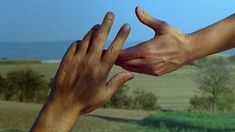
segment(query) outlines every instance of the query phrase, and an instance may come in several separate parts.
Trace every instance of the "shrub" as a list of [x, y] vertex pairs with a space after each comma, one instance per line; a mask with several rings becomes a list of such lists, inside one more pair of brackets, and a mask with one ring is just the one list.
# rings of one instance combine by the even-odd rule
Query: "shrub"
[[134, 91], [133, 92], [133, 107], [136, 109], [140, 109], [150, 111], [150, 110], [154, 110], [158, 107], [156, 107], [157, 97], [151, 92], [147, 92], [142, 89], [138, 89]]
[[110, 107], [114, 108], [127, 109], [131, 108], [132, 100], [132, 98], [131, 97], [127, 95], [129, 88], [129, 87], [125, 85], [117, 91], [108, 103], [105, 104], [105, 107]]
[[233, 92], [234, 92], [233, 85], [233, 78], [234, 80], [233, 72], [233, 68], [231, 67], [229, 62], [222, 58], [211, 58], [206, 60], [200, 61], [197, 64], [197, 74], [194, 79], [197, 84], [198, 84], [198, 88], [201, 94], [200, 96], [196, 96], [192, 98], [191, 98], [190, 102], [191, 106], [190, 109], [196, 111], [208, 111], [212, 112], [221, 111], [231, 111], [233, 108], [234, 102], [235, 100]]
[[41, 100], [42, 97], [43, 99], [47, 90], [48, 92], [48, 86], [46, 85], [46, 81], [44, 80], [44, 76], [41, 74], [33, 71], [29, 69], [30, 70], [25, 70], [13, 71], [6, 74], [6, 78], [8, 86], [7, 85], [7, 90], [4, 92], [6, 100], [8, 100], [14, 95], [17, 97], [20, 102], [31, 102]]
[[5, 90], [7, 86], [7, 82], [5, 78], [3, 78], [0, 74], [0, 95], [3, 95], [3, 93]]
[[117, 91], [108, 103], [105, 104], [104, 107], [108, 107], [124, 109], [131, 109], [148, 110], [154, 110], [159, 107], [156, 106], [157, 98], [153, 93], [144, 91], [145, 90], [139, 89], [138, 89], [129, 94], [128, 93], [129, 88], [125, 85], [125, 86]]

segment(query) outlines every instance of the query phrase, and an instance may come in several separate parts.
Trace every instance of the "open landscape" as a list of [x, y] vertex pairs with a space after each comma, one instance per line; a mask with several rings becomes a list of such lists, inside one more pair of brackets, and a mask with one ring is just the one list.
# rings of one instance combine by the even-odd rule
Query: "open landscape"
[[[121, 0], [71, 0], [67, 1], [39, 0], [0, 0], [0, 15], [1, 19], [0, 26], [0, 132], [52, 131], [93, 132], [235, 132], [235, 34], [234, 30], [235, 18], [235, 1], [213, 1], [199, 0], [195, 1], [181, 0], [157, 0], [142, 1], [136, 0], [129, 1]], [[132, 71], [133, 75], [127, 72], [116, 74], [124, 71], [122, 68]], [[41, 109], [42, 113], [38, 116]]]
[[[135, 79], [134, 79], [127, 83], [127, 85], [130, 89], [129, 92], [136, 89], [140, 88], [153, 93], [157, 96], [159, 97], [158, 103], [163, 109], [174, 110], [185, 110], [188, 108], [189, 102], [189, 98], [193, 97], [195, 93], [196, 89], [196, 85], [194, 81], [192, 79], [195, 71], [193, 67], [189, 66], [185, 66], [185, 67], [175, 72], [159, 77], [145, 75], [139, 74], [135, 74]], [[48, 80], [54, 77], [55, 74], [57, 70], [59, 63], [43, 63], [41, 64], [28, 64], [0, 65], [0, 74], [3, 75], [10, 71], [18, 70], [23, 69], [31, 69], [34, 71], [40, 72], [40, 73], [44, 74], [46, 79]], [[118, 67], [114, 67], [109, 75], [112, 76], [116, 73], [122, 70]]]
[[[105, 109], [101, 108], [89, 114], [81, 116], [77, 121], [72, 131], [77, 132], [89, 132], [87, 131], [96, 132], [159, 132], [169, 132], [173, 131], [180, 132], [231, 132], [235, 131], [235, 113], [200, 113], [178, 112], [150, 112], [133, 110]], [[0, 101], [0, 132], [27, 132], [32, 124], [42, 105], [30, 104], [14, 102], [10, 102]]]
[[[79, 131], [83, 132], [88, 131], [101, 132], [105, 131], [120, 132], [131, 131], [135, 132], [142, 131], [166, 131], [166, 132], [174, 130], [179, 131], [231, 131], [235, 130], [235, 123], [234, 121], [235, 113], [226, 113], [222, 114], [218, 113], [192, 113], [186, 112], [190, 106], [189, 101], [197, 92], [197, 86], [192, 77], [195, 76], [195, 67], [191, 66], [186, 66], [177, 71], [160, 77], [148, 76], [140, 74], [135, 74], [135, 79], [127, 83], [130, 92], [136, 89], [140, 88], [153, 93], [158, 97], [157, 105], [161, 107], [161, 111], [126, 110], [109, 108], [101, 108], [89, 114], [80, 117], [74, 127], [73, 131]], [[28, 130], [33, 122], [42, 105], [40, 104], [24, 103], [0, 101], [0, 132], [23, 132]], [[3, 77], [7, 72], [22, 69], [30, 69], [44, 74], [46, 79], [49, 80], [53, 78], [58, 67], [59, 63], [30, 63], [26, 64], [0, 64], [0, 73]], [[123, 69], [118, 67], [114, 67], [110, 75], [111, 76]], [[202, 123], [200, 123], [202, 118], [207, 119]], [[171, 111], [169, 112], [163, 112], [164, 111]]]

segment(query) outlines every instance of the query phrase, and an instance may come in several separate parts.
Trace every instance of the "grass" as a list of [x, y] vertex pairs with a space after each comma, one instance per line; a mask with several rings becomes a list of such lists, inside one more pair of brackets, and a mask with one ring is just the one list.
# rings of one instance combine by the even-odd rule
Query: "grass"
[[[135, 79], [134, 79], [126, 84], [130, 87], [130, 92], [135, 89], [139, 88], [152, 92], [158, 96], [159, 97], [158, 104], [164, 109], [177, 110], [181, 111], [186, 110], [189, 106], [189, 98], [193, 97], [195, 93], [196, 89], [196, 85], [192, 79], [190, 78], [194, 75], [194, 70], [191, 66], [187, 66], [175, 72], [168, 74], [164, 76], [158, 77], [151, 76], [139, 74], [135, 74]], [[28, 68], [39, 72], [45, 75], [46, 79], [48, 80], [51, 78], [53, 78], [57, 70], [59, 64], [57, 63], [42, 63], [40, 64], [11, 64], [5, 65], [7, 64], [1, 65], [0, 63], [0, 74], [3, 75], [10, 71]], [[118, 67], [114, 67], [111, 72], [110, 75], [111, 76], [120, 71], [122, 70]]]
[[13, 65], [22, 64], [40, 64], [41, 62], [42, 61], [34, 60], [9, 60], [5, 59], [7, 60], [1, 60], [0, 58], [0, 64], [3, 65], [5, 64], [6, 65], [12, 64], [10, 65], [15, 64]]
[[[99, 109], [89, 114], [79, 117], [72, 131], [75, 132], [85, 132], [89, 131], [94, 132], [156, 132], [217, 132], [230, 132], [235, 131], [235, 113], [200, 113], [178, 112], [158, 112], [160, 113], [131, 110], [105, 109]], [[24, 132], [28, 131], [37, 115], [41, 106], [36, 104], [30, 104], [14, 102], [10, 102], [0, 101], [0, 132]]]
[[[131, 110], [105, 109], [98, 109], [90, 114], [80, 117], [76, 123], [73, 130], [74, 132], [78, 131], [82, 132], [86, 131], [99, 132], [141, 132], [172, 132], [170, 131], [179, 132], [199, 132], [216, 131], [220, 132], [227, 131], [235, 131], [235, 113], [219, 113], [215, 114], [211, 113], [199, 113], [177, 112], [163, 112], [152, 114], [150, 112]], [[189, 99], [196, 94], [196, 85], [192, 79], [195, 71], [193, 67], [186, 66], [175, 72], [159, 77], [150, 76], [139, 74], [135, 74], [135, 79], [127, 83], [130, 89], [130, 92], [135, 89], [140, 88], [155, 93], [159, 98], [158, 103], [163, 109], [177, 111], [185, 111], [189, 105]], [[0, 132], [24, 132], [28, 131], [41, 107], [42, 105], [0, 101]], [[22, 63], [24, 62], [16, 64], [7, 63], [1, 64], [0, 62], [0, 74], [3, 75], [10, 71], [25, 69], [31, 69], [44, 74], [47, 80], [54, 77], [58, 67], [59, 63]], [[110, 77], [122, 70], [115, 66], [110, 73]]]
[[39, 72], [45, 75], [46, 79], [48, 80], [53, 77], [54, 77], [55, 74], [57, 70], [59, 64], [57, 63], [37, 63], [35, 64], [8, 64], [0, 65], [0, 73], [1, 75], [5, 75], [7, 72], [12, 71], [24, 69], [31, 69], [35, 71]]
[[152, 115], [144, 119], [142, 125], [154, 126], [156, 127], [159, 121], [159, 124], [163, 124], [168, 127], [170, 128], [189, 129], [207, 130], [210, 131], [230, 131], [235, 130], [235, 113], [198, 113], [180, 112], [174, 112], [170, 113], [163, 113]]
[[230, 132], [235, 131], [235, 113], [199, 113], [179, 112], [164, 112], [166, 113], [161, 113], [153, 114], [147, 117], [143, 120], [137, 125], [132, 125], [134, 126], [129, 127], [130, 131], [133, 131], [137, 129], [143, 129], [143, 131], [161, 130], [164, 131], [178, 131], [183, 132], [187, 131], [190, 132], [194, 131], [203, 132]]
[[[123, 127], [127, 125], [131, 122], [135, 122], [142, 119], [147, 116], [149, 112], [140, 111], [128, 110], [106, 109], [99, 109], [87, 115], [83, 116], [80, 117], [76, 123], [73, 130], [75, 132], [79, 131], [80, 132], [92, 131], [93, 132], [103, 132], [108, 131], [117, 132], [124, 131], [128, 130]], [[12, 102], [0, 101], [0, 132], [16, 132], [21, 131], [26, 132], [31, 126], [39, 111], [42, 105], [32, 104], [20, 103], [16, 102]]]

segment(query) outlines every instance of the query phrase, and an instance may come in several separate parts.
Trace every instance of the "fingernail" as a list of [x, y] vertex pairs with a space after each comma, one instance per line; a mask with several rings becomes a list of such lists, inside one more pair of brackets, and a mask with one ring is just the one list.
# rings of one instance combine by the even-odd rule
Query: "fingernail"
[[129, 73], [129, 75], [128, 75], [130, 79], [133, 79], [134, 78], [134, 74], [133, 73]]
[[110, 12], [109, 11], [106, 15], [107, 18], [110, 19], [114, 19], [114, 13]]
[[124, 24], [123, 27], [124, 31], [129, 31], [130, 29], [130, 25], [128, 24]]
[[137, 10], [140, 14], [138, 15], [143, 15], [144, 13], [144, 12], [140, 6], [137, 6]]

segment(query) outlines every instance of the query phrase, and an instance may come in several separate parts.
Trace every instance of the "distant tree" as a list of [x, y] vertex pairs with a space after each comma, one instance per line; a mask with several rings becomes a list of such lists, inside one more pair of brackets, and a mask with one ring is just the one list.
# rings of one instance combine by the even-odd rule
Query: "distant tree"
[[7, 82], [5, 78], [3, 78], [0, 74], [0, 95], [3, 95], [5, 91], [5, 90], [7, 87]]
[[1, 88], [3, 89], [1, 90], [5, 100], [7, 101], [11, 100], [11, 99], [17, 92], [17, 88], [13, 86], [14, 85], [8, 82], [8, 78], [4, 79], [6, 78], [2, 78], [2, 80], [5, 84], [5, 86]]
[[117, 91], [108, 103], [106, 103], [104, 107], [120, 108], [121, 109], [130, 109], [132, 104], [132, 99], [128, 94], [129, 87], [126, 85], [125, 85]]
[[41, 95], [41, 91], [46, 91], [47, 87], [46, 82], [43, 75], [39, 73], [33, 71], [29, 69], [30, 70], [22, 70], [9, 72], [6, 76], [8, 84], [8, 89], [13, 91], [14, 93], [18, 98], [20, 102], [30, 102], [34, 101], [35, 97], [40, 97]]
[[156, 95], [151, 92], [147, 92], [142, 89], [136, 89], [138, 90], [134, 90], [133, 93], [133, 107], [136, 109], [140, 109], [149, 111], [152, 110], [156, 110], [154, 109], [158, 108], [156, 104], [157, 103], [157, 99], [158, 99]]
[[50, 90], [48, 86], [49, 85], [43, 85], [40, 87], [41, 88], [36, 91], [36, 96], [34, 98], [36, 103], [44, 103], [47, 98], [49, 94], [49, 90]]
[[151, 111], [149, 110], [155, 110], [158, 108], [156, 104], [157, 102], [157, 98], [154, 94], [150, 92], [146, 92], [145, 90], [141, 89], [134, 90], [132, 93], [128, 93], [129, 87], [126, 85], [125, 85], [120, 89], [118, 90], [108, 103], [106, 103], [104, 107], [108, 107], [124, 109], [135, 109]]
[[53, 86], [54, 78], [49, 79], [49, 82], [46, 83], [45, 86], [40, 88], [40, 90], [38, 90], [36, 94], [37, 96], [35, 98], [36, 103], [44, 103], [50, 92], [50, 91]]
[[51, 89], [53, 87], [54, 79], [55, 78], [50, 78], [52, 79], [49, 79], [48, 87]]
[[191, 110], [200, 111], [209, 111], [213, 112], [220, 111], [229, 111], [233, 109], [235, 99], [234, 96], [234, 88], [233, 84], [234, 80], [234, 70], [230, 64], [229, 62], [222, 58], [214, 57], [216, 58], [211, 58], [206, 60], [198, 61], [196, 64], [197, 69], [197, 73], [194, 79], [198, 86], [199, 92], [200, 90], [201, 95], [197, 95], [190, 99], [191, 109], [190, 107]]

